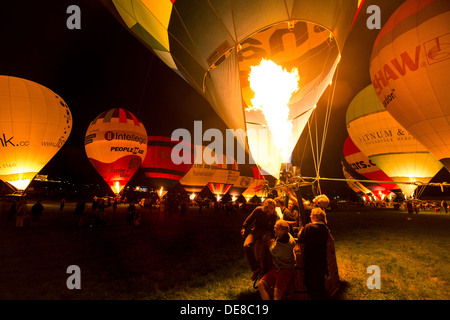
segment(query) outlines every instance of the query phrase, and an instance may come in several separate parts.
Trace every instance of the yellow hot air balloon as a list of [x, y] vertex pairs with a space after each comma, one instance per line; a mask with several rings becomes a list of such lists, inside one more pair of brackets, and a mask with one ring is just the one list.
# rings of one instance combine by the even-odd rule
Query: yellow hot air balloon
[[67, 140], [72, 128], [72, 118], [70, 110], [62, 98], [48, 88], [29, 80], [8, 76], [0, 76], [0, 126], [1, 130], [0, 137], [0, 179], [8, 183], [18, 190], [25, 190], [35, 176], [54, 156]]
[[119, 194], [139, 168], [146, 155], [147, 149], [147, 133], [143, 123], [130, 112], [122, 108], [113, 108], [98, 115], [90, 124], [87, 130], [85, 138], [85, 148], [86, 154], [90, 162], [105, 181], [114, 193]]
[[349, 104], [346, 115], [347, 130], [353, 142], [363, 153], [395, 182], [399, 185], [400, 188], [406, 196], [410, 196], [418, 185], [410, 184], [415, 182], [427, 183], [434, 177], [443, 166], [435, 157], [408, 132], [388, 113], [379, 99], [372, 85], [369, 85], [357, 94]]
[[374, 44], [370, 64], [370, 75], [377, 94], [389, 113], [409, 132], [439, 160], [450, 170], [450, 22], [450, 2], [446, 0], [408, 0], [403, 3], [391, 16], [381, 30]]
[[[323, 92], [330, 83], [337, 67], [343, 47], [358, 7], [358, 0], [337, 1], [333, 0], [249, 0], [231, 1], [131, 0], [101, 0], [116, 17], [125, 26], [163, 61], [202, 94], [229, 128], [246, 132], [248, 139], [246, 149], [264, 172], [278, 178], [282, 162], [287, 162], [296, 143]], [[284, 94], [274, 99], [260, 95], [261, 93]], [[274, 74], [266, 72], [272, 70], [278, 73], [281, 68], [280, 78], [275, 78]], [[268, 90], [280, 85], [278, 89]], [[276, 66], [270, 69], [273, 62]], [[255, 73], [251, 76], [252, 68]], [[278, 103], [270, 104], [274, 100]]]

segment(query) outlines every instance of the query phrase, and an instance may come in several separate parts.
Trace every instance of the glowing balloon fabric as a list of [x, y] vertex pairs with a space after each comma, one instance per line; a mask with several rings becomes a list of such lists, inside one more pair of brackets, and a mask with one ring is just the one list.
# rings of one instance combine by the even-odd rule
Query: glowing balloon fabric
[[345, 165], [343, 162], [341, 162], [342, 166], [343, 173], [344, 177], [348, 180], [346, 182], [350, 189], [351, 189], [356, 193], [359, 195], [363, 194], [364, 195], [370, 194], [370, 190], [365, 187], [361, 182], [357, 181], [350, 181], [352, 180], [356, 180], [356, 178], [352, 176], [351, 172], [350, 171]]
[[99, 114], [90, 124], [87, 130], [85, 140], [85, 149], [87, 156], [94, 167], [110, 187], [113, 192], [118, 193], [122, 190], [131, 178], [139, 168], [147, 152], [147, 134], [143, 123], [130, 112], [121, 108], [114, 108]]
[[72, 115], [65, 101], [51, 90], [37, 83], [16, 77], [0, 76], [0, 125], [1, 129], [0, 138], [0, 179], [12, 185], [19, 190], [24, 190], [36, 175], [54, 156], [67, 140], [72, 128]]
[[390, 114], [409, 132], [439, 160], [450, 170], [450, 30], [450, 2], [446, 0], [408, 0], [403, 3], [391, 16], [380, 32], [374, 44], [371, 58], [370, 71], [372, 82], [378, 96]]
[[347, 110], [346, 119], [348, 133], [355, 145], [394, 181], [398, 183], [405, 195], [410, 196], [417, 186], [408, 184], [400, 184], [400, 182], [417, 182], [428, 183], [437, 173], [442, 168], [442, 164], [438, 161], [410, 134], [388, 113], [378, 98], [372, 85], [371, 84], [357, 94], [351, 102]]
[[101, 0], [119, 21], [124, 25], [162, 60], [204, 96], [229, 128], [247, 131], [249, 149], [253, 158], [266, 172], [278, 178], [282, 157], [266, 127], [267, 123], [260, 111], [244, 111], [249, 104], [253, 94], [248, 81], [250, 67], [260, 63], [262, 58], [270, 59], [289, 71], [294, 67], [298, 68], [300, 79], [298, 92], [291, 98], [288, 120], [293, 123], [288, 143], [289, 153], [293, 149], [317, 102], [332, 79], [343, 47], [358, 6], [358, 1], [312, 0], [243, 0], [231, 2], [227, 0], [208, 1], [204, 0], [157, 0], [153, 1], [133, 0]]
[[175, 186], [180, 179], [191, 169], [194, 161], [194, 151], [193, 146], [189, 157], [191, 160], [176, 165], [172, 160], [172, 154], [173, 148], [177, 145], [187, 143], [183, 141], [172, 141], [171, 137], [157, 136], [148, 136], [148, 145], [147, 154], [143, 161], [141, 167], [152, 185], [158, 188], [162, 187], [167, 190]]
[[[212, 151], [209, 147], [195, 145], [196, 154], [201, 155], [201, 163], [194, 163], [191, 168], [179, 182], [186, 192], [191, 193], [197, 193], [201, 192], [204, 187], [211, 181], [216, 172], [217, 168], [217, 156], [212, 155]], [[205, 161], [206, 158], [204, 153], [205, 149], [211, 155], [210, 164]]]
[[385, 181], [388, 183], [376, 183], [381, 187], [388, 190], [398, 190], [399, 188], [393, 181], [390, 177], [389, 177], [374, 163], [357, 147], [349, 136], [345, 139], [343, 151], [345, 159], [350, 166], [359, 174], [360, 174], [369, 180], [380, 181]]
[[251, 167], [253, 174], [253, 176], [251, 182], [248, 187], [242, 194], [246, 199], [248, 201], [255, 196], [264, 196], [264, 192], [263, 188], [266, 182], [265, 177], [262, 173], [258, 167], [254, 166]]
[[211, 192], [216, 195], [218, 199], [229, 191], [232, 186], [237, 183], [240, 176], [239, 167], [235, 159], [224, 155], [218, 155], [217, 158], [219, 163], [216, 164], [217, 168], [213, 176], [207, 185]]

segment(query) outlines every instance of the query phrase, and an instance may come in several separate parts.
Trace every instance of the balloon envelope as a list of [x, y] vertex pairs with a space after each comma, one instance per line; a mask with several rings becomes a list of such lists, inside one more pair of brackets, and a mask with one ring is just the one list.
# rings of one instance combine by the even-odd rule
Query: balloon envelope
[[353, 180], [358, 180], [351, 174], [351, 170], [348, 169], [342, 161], [342, 168], [344, 177], [348, 180], [346, 182], [350, 189], [352, 190], [359, 195], [366, 195], [370, 193], [370, 190], [365, 187], [361, 182], [357, 181], [350, 181]]
[[[214, 153], [210, 148], [203, 146], [196, 145], [195, 148], [196, 153], [195, 161], [193, 165], [183, 178], [181, 178], [179, 182], [186, 192], [191, 193], [197, 193], [201, 192], [206, 185], [211, 181], [217, 169], [217, 165], [218, 161]], [[211, 156], [206, 162], [205, 151]]]
[[357, 147], [348, 135], [344, 143], [343, 151], [345, 159], [350, 166], [359, 174], [360, 174], [369, 180], [380, 181], [386, 181], [386, 183], [378, 183], [379, 186], [385, 189], [390, 190], [398, 190], [399, 186], [394, 183], [392, 179], [388, 176], [374, 163]]
[[[175, 186], [184, 175], [191, 169], [194, 162], [194, 151], [193, 146], [189, 145], [184, 141], [173, 140], [169, 137], [159, 136], [148, 136], [148, 147], [146, 156], [143, 161], [141, 167], [152, 185], [158, 188], [162, 187], [166, 190], [170, 189]], [[186, 152], [190, 154], [181, 154], [180, 157], [187, 160], [180, 163], [175, 163], [172, 159], [172, 153], [175, 147], [181, 144], [186, 145], [186, 148], [180, 149], [180, 153]]]
[[329, 0], [292, 0], [287, 3], [283, 0], [252, 0], [230, 1], [184, 0], [170, 1], [166, 0], [152, 1], [102, 0], [115, 17], [162, 60], [204, 96], [229, 128], [248, 132], [248, 145], [252, 156], [265, 172], [278, 178], [281, 163], [286, 160], [275, 143], [271, 133], [267, 129], [267, 122], [260, 111], [243, 111], [249, 105], [253, 94], [248, 81], [250, 67], [260, 63], [262, 58], [271, 59], [288, 71], [297, 68], [300, 78], [299, 89], [291, 99], [287, 120], [293, 126], [288, 130], [289, 138], [285, 139], [288, 156], [292, 151], [317, 102], [332, 78], [358, 6], [358, 0], [341, 1]]
[[410, 196], [417, 186], [409, 183], [418, 181], [422, 183], [428, 183], [437, 173], [442, 168], [442, 164], [428, 152], [426, 148], [422, 145], [397, 122], [386, 110], [378, 98], [372, 85], [369, 85], [358, 93], [351, 102], [347, 110], [346, 119], [348, 133], [355, 145], [374, 163], [394, 181], [398, 183], [405, 195]]
[[119, 193], [125, 186], [139, 168], [146, 155], [147, 149], [147, 135], [145, 127], [140, 120], [127, 110], [120, 108], [113, 108], [98, 115], [90, 124], [87, 130], [85, 140], [85, 149], [88, 159], [97, 171], [109, 186], [114, 193]]
[[392, 15], [380, 31], [373, 47], [370, 66], [370, 75], [377, 94], [389, 113], [410, 133], [439, 160], [450, 170], [450, 45], [450, 2], [446, 0], [408, 0], [403, 3]]
[[25, 190], [35, 176], [54, 156], [67, 140], [72, 128], [72, 115], [65, 101], [51, 90], [35, 82], [15, 77], [5, 76], [0, 76], [0, 125], [1, 129], [0, 138], [0, 179], [12, 185], [18, 190]]
[[253, 178], [251, 182], [247, 188], [242, 194], [246, 199], [248, 201], [254, 197], [254, 196], [258, 196], [260, 197], [264, 196], [264, 192], [263, 188], [266, 182], [266, 178], [262, 173], [260, 169], [256, 166], [252, 166], [251, 169], [253, 174]]

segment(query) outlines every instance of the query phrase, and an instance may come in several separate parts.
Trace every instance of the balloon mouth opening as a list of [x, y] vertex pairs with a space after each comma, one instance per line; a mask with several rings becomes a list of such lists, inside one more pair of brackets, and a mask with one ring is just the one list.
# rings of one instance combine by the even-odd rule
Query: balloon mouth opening
[[21, 179], [23, 180], [6, 181], [6, 182], [14, 187], [18, 191], [24, 191], [31, 182], [32, 179]]

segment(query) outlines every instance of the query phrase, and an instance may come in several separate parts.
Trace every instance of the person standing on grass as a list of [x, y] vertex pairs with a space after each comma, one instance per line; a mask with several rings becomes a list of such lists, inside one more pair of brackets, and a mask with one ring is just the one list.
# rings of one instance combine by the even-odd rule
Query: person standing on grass
[[305, 285], [312, 300], [325, 300], [330, 299], [325, 287], [325, 278], [328, 274], [327, 250], [328, 238], [330, 234], [329, 230], [327, 226], [326, 213], [320, 208], [314, 208], [311, 212], [311, 222], [304, 226], [300, 231], [298, 237], [298, 241], [301, 247], [301, 251], [304, 258], [304, 269], [305, 267], [304, 279]]
[[14, 200], [8, 211], [7, 215], [8, 221], [12, 221], [14, 216], [15, 215], [16, 215], [18, 205], [16, 201]]
[[272, 256], [273, 266], [270, 271], [267, 272], [258, 283], [258, 289], [263, 300], [270, 300], [271, 298], [269, 292], [270, 288], [274, 288], [274, 300], [281, 300], [294, 276], [295, 268], [295, 259], [294, 248], [296, 244], [295, 240], [289, 232], [290, 230], [290, 226], [287, 221], [281, 220], [277, 220], [274, 227], [275, 239], [271, 239], [269, 242], [269, 250]]
[[135, 217], [136, 211], [136, 209], [134, 201], [132, 201], [129, 206], [127, 210], [127, 214], [126, 219], [127, 219], [127, 223], [129, 226], [133, 226], [134, 224]]
[[407, 201], [406, 205], [407, 207], [408, 214], [413, 214], [413, 205], [412, 201]]
[[18, 208], [16, 214], [16, 227], [23, 227], [23, 223], [27, 213], [26, 210], [26, 201], [23, 199], [21, 199], [19, 203]]
[[31, 210], [32, 219], [31, 222], [31, 226], [33, 227], [37, 227], [41, 217], [44, 210], [44, 208], [42, 204], [41, 205], [41, 200], [39, 199], [36, 204], [34, 204]]
[[[262, 206], [255, 208], [251, 214], [246, 219], [241, 230], [241, 236], [246, 238], [243, 245], [252, 273], [253, 271], [252, 280], [255, 280], [260, 273], [263, 274], [267, 271], [267, 265], [266, 261], [268, 248], [266, 243], [273, 237], [274, 227], [275, 223], [279, 218], [275, 210], [276, 206], [275, 200], [271, 199], [266, 199]], [[261, 241], [261, 246], [258, 246], [259, 249], [255, 257], [255, 247], [258, 241]], [[246, 237], [247, 230], [251, 228], [251, 229]]]
[[60, 203], [60, 212], [64, 212], [63, 211], [65, 205], [65, 201], [67, 201], [63, 198]]
[[448, 206], [446, 201], [444, 200], [442, 200], [441, 205], [444, 209], [446, 214], [447, 212], [448, 214]]
[[[290, 228], [289, 232], [292, 234], [294, 226], [295, 227], [297, 227], [298, 223], [297, 224], [298, 217], [298, 213], [297, 211], [293, 212], [289, 208], [285, 206], [285, 201], [282, 197], [278, 197], [274, 199], [276, 200], [277, 205], [281, 210], [282, 215], [282, 219], [288, 223]], [[292, 201], [288, 202], [292, 204]], [[291, 207], [293, 208], [293, 203]]]

